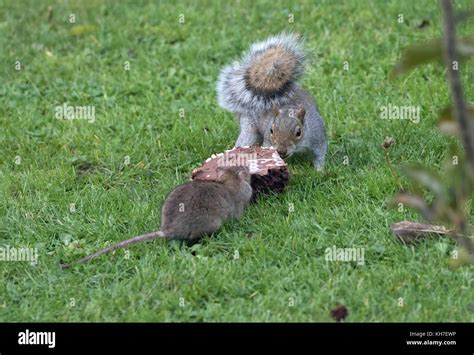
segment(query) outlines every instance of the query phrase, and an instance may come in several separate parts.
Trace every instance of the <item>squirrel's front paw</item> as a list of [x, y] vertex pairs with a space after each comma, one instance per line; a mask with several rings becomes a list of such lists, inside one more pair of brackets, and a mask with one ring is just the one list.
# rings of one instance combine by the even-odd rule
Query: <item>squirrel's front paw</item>
[[315, 160], [313, 164], [314, 164], [314, 167], [317, 172], [322, 172], [324, 168], [324, 160], [323, 162], [316, 160]]

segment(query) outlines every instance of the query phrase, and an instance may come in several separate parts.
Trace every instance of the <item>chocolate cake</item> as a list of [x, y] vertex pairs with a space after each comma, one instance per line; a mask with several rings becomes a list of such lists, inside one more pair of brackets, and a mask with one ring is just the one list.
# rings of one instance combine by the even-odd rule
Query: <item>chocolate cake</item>
[[251, 175], [251, 183], [253, 190], [253, 200], [259, 193], [282, 192], [288, 184], [288, 178], [289, 174], [287, 165], [279, 155], [275, 149], [268, 147], [256, 147], [238, 147], [218, 154], [214, 154], [201, 166], [193, 170], [192, 175], [192, 180], [217, 180], [217, 167], [244, 165], [249, 167]]

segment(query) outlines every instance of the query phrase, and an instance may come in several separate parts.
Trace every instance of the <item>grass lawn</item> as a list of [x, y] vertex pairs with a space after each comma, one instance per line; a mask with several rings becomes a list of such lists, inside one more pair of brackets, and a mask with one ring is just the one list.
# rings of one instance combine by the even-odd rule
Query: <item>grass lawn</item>
[[[348, 322], [373, 321], [474, 321], [474, 313], [467, 308], [474, 300], [472, 265], [452, 270], [447, 264], [456, 244], [445, 240], [430, 240], [410, 248], [395, 241], [389, 230], [389, 224], [407, 219], [422, 221], [413, 211], [388, 208], [384, 203], [398, 188], [385, 163], [381, 144], [386, 135], [395, 138], [396, 144], [389, 150], [393, 163], [418, 162], [439, 168], [451, 139], [439, 135], [436, 125], [439, 110], [450, 102], [442, 65], [427, 65], [394, 82], [387, 75], [405, 45], [441, 35], [441, 20], [437, 2], [430, 0], [352, 1], [239, 1], [232, 4], [222, 1], [70, 1], [0, 0], [0, 246], [38, 248], [39, 258], [36, 266], [26, 262], [0, 262], [0, 321], [333, 321], [329, 311], [340, 303], [349, 309]], [[71, 261], [117, 241], [159, 228], [160, 208], [166, 192], [189, 178], [191, 170], [212, 154], [231, 148], [239, 132], [233, 116], [216, 105], [215, 84], [220, 68], [236, 59], [249, 44], [284, 30], [304, 33], [314, 58], [302, 82], [316, 98], [327, 127], [329, 147], [324, 173], [315, 172], [310, 162], [299, 157], [289, 160], [290, 182], [287, 192], [258, 199], [240, 220], [227, 224], [220, 232], [191, 247], [161, 240], [139, 245], [62, 272], [59, 262]], [[55, 119], [55, 107], [63, 104], [95, 107], [95, 121]], [[380, 119], [382, 106], [421, 106], [420, 122]], [[339, 248], [364, 247], [365, 263], [325, 261], [325, 249], [335, 246]], [[463, 66], [463, 79], [467, 98], [474, 99], [473, 61]], [[473, 34], [474, 22], [459, 26], [460, 35]], [[473, 3], [457, 0], [458, 8], [467, 8]], [[430, 25], [417, 28], [425, 18]]]

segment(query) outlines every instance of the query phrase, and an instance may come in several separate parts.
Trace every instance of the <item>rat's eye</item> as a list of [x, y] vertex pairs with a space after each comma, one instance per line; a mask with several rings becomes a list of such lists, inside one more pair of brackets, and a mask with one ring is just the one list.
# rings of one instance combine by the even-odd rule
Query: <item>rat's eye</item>
[[296, 137], [298, 137], [298, 139], [301, 135], [301, 130], [298, 126], [296, 133]]

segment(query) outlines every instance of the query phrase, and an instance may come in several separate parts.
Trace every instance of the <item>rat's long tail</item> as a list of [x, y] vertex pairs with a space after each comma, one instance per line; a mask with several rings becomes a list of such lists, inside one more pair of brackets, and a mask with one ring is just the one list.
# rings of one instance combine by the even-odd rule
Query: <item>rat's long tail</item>
[[263, 111], [269, 111], [275, 104], [279, 106], [290, 101], [295, 91], [295, 82], [303, 72], [306, 53], [303, 47], [303, 40], [299, 35], [282, 33], [271, 37], [261, 42], [254, 43], [239, 61], [222, 69], [217, 84], [217, 95], [219, 105], [226, 110], [236, 113], [254, 115]]
[[[137, 236], [123, 241], [107, 247], [102, 249], [79, 260], [75, 263], [83, 263], [88, 261], [108, 252], [121, 248], [122, 248], [145, 241], [152, 240], [158, 238], [166, 238], [165, 234], [161, 230]], [[61, 265], [62, 270], [69, 268], [71, 264], [65, 264]]]

